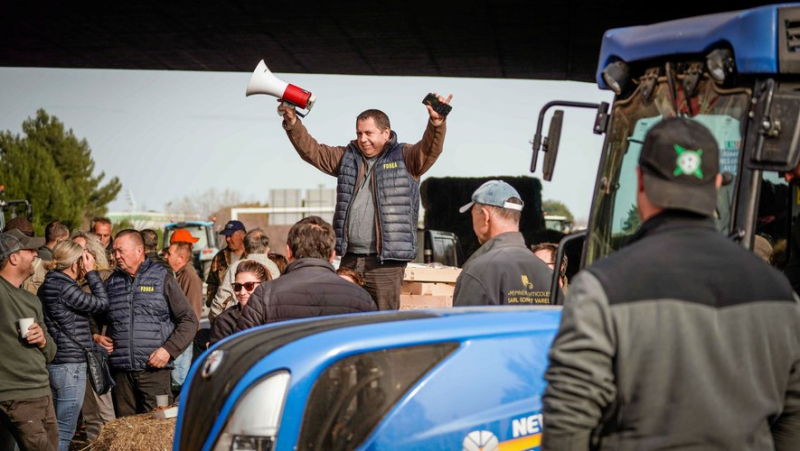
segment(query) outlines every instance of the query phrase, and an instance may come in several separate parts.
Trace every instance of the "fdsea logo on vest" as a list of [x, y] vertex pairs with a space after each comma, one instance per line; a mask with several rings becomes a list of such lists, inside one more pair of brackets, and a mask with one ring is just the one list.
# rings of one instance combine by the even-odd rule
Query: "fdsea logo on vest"
[[395, 169], [399, 167], [397, 162], [391, 162], [389, 163], [385, 163], [382, 165], [382, 169], [386, 170], [387, 169]]
[[155, 292], [155, 287], [149, 286], [140, 286], [139, 289], [140, 292]]

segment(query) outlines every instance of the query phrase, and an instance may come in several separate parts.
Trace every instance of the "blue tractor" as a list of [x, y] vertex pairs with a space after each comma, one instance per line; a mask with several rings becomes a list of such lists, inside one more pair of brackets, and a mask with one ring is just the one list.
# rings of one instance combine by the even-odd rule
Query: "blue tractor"
[[717, 229], [751, 250], [758, 239], [774, 248], [770, 261], [785, 272], [797, 291], [800, 287], [800, 230], [795, 230], [800, 209], [800, 190], [785, 181], [780, 174], [796, 167], [800, 156], [800, 4], [782, 4], [666, 22], [652, 25], [609, 30], [604, 34], [597, 74], [599, 88], [613, 91], [615, 95], [612, 105], [553, 100], [542, 108], [534, 141], [534, 152], [531, 171], [535, 171], [540, 149], [544, 154], [542, 170], [544, 180], [552, 180], [560, 143], [569, 146], [569, 141], [560, 139], [564, 110], [555, 110], [551, 116], [548, 136], [543, 136], [542, 129], [546, 113], [553, 107], [595, 108], [594, 134], [605, 134], [587, 231], [567, 237], [560, 251], [578, 248], [580, 269], [624, 246], [640, 226], [636, 208], [636, 168], [644, 137], [648, 130], [664, 118], [680, 116], [695, 120], [710, 129], [720, 147], [720, 169], [724, 177], [717, 201]]
[[[559, 307], [531, 307], [409, 311], [340, 316], [281, 323], [237, 334], [217, 344], [197, 360], [183, 389], [174, 446], [176, 450], [273, 450], [413, 449], [518, 450], [538, 449], [542, 431], [541, 403], [548, 350], [560, 321]], [[539, 150], [544, 150], [544, 179], [551, 179], [559, 146], [563, 111], [553, 113], [547, 137], [541, 134], [546, 112], [554, 105], [597, 109], [594, 132], [605, 135], [588, 230], [568, 237], [561, 247], [580, 246], [582, 268], [622, 247], [638, 227], [635, 212], [635, 168], [644, 135], [660, 119], [681, 114], [710, 127], [720, 144], [725, 183], [718, 197], [718, 230], [750, 248], [758, 235], [786, 249], [782, 261], [788, 276], [800, 258], [790, 249], [799, 239], [792, 220], [800, 211], [800, 192], [782, 180], [779, 173], [794, 168], [800, 158], [800, 4], [787, 4], [680, 20], [647, 26], [610, 30], [604, 36], [597, 77], [599, 87], [615, 91], [613, 105], [557, 101], [544, 106], [534, 141], [534, 170]]]
[[457, 309], [347, 315], [280, 323], [237, 334], [212, 348], [193, 367], [187, 379], [192, 382], [182, 392], [174, 449], [193, 450], [326, 450], [403, 448], [413, 449], [478, 449], [492, 443], [512, 449], [535, 449], [541, 438], [540, 394], [544, 387], [543, 373], [547, 364], [546, 353], [559, 323], [560, 309], [554, 306], [522, 309]]

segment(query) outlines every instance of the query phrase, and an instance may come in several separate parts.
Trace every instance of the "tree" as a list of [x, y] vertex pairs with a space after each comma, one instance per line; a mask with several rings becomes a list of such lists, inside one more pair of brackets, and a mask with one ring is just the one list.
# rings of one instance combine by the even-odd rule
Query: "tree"
[[622, 229], [623, 233], [628, 234], [632, 234], [638, 230], [642, 223], [637, 206], [636, 204], [632, 204], [628, 212], [627, 218], [625, 220], [622, 225]]
[[209, 219], [222, 208], [237, 206], [243, 203], [241, 194], [234, 190], [226, 189], [221, 192], [213, 187], [198, 195], [192, 196], [184, 196], [183, 198], [171, 201], [166, 204], [166, 209], [168, 213], [182, 215], [197, 215], [204, 219]]
[[29, 118], [21, 124], [25, 136], [15, 135], [8, 131], [0, 133], [0, 182], [6, 186], [6, 194], [8, 199], [26, 199], [32, 203], [34, 208], [33, 226], [38, 236], [43, 234], [45, 224], [58, 219], [70, 228], [78, 228], [85, 219], [106, 214], [108, 203], [114, 200], [122, 186], [116, 177], [101, 186], [105, 173], [94, 176], [95, 164], [91, 156], [91, 150], [85, 138], [80, 140], [55, 117], [40, 109], [34, 118]]
[[550, 199], [543, 201], [542, 206], [543, 212], [548, 215], [565, 216], [570, 222], [574, 222], [574, 218], [572, 214], [566, 205], [562, 202]]

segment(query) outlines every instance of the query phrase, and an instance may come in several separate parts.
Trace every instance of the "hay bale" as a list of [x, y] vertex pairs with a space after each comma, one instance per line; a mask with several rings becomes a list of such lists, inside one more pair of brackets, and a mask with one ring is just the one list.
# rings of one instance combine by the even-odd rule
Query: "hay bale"
[[106, 424], [98, 437], [87, 449], [93, 451], [107, 450], [112, 451], [126, 451], [130, 450], [143, 451], [170, 451], [173, 447], [173, 438], [176, 425], [176, 418], [162, 419], [154, 418], [152, 412], [138, 415], [119, 418]]

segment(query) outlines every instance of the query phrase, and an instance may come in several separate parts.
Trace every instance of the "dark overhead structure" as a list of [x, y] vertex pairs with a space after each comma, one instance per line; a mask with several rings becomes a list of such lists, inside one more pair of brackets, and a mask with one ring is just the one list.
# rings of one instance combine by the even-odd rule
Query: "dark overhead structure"
[[393, 1], [350, 2], [307, 0], [296, 2], [241, 0], [199, 2], [140, 0], [102, 3], [0, 0], [0, 67], [92, 68], [251, 72], [262, 57], [274, 72], [332, 74], [477, 77], [594, 81], [602, 34], [609, 28], [646, 24], [708, 13], [743, 9], [772, 2], [730, 1], [723, 3], [679, 0], [672, 2], [554, 0], [437, 2], [433, 1]]

